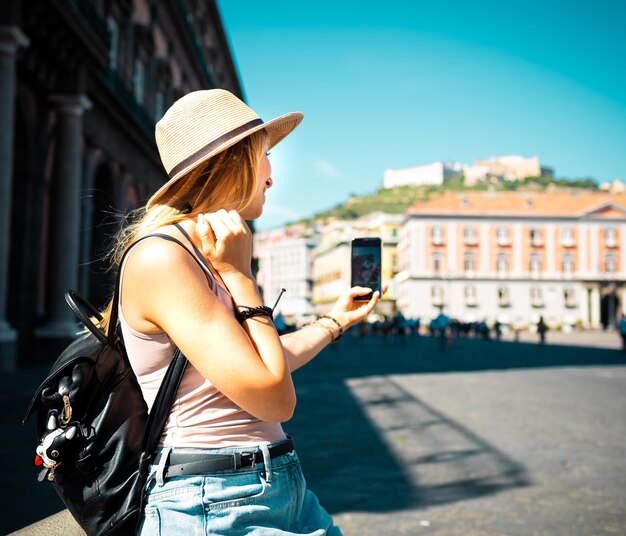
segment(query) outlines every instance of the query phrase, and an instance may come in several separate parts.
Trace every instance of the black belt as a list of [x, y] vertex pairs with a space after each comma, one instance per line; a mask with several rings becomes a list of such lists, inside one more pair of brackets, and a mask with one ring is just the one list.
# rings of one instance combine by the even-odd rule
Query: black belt
[[[192, 453], [178, 452], [171, 452], [164, 473], [165, 478], [180, 476], [198, 475], [220, 471], [245, 469], [252, 468], [258, 463], [263, 463], [263, 454], [259, 448], [249, 452], [245, 451], [229, 454]], [[290, 437], [288, 440], [269, 449], [270, 459], [292, 452], [295, 448], [293, 441]], [[152, 463], [153, 467], [158, 466], [164, 453], [160, 451]]]

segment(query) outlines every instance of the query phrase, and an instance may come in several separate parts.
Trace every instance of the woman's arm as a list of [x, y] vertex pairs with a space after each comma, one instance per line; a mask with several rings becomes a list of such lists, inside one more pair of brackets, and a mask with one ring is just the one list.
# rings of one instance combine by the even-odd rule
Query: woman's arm
[[307, 325], [296, 331], [280, 336], [291, 372], [296, 370], [310, 361], [323, 349], [334, 340], [330, 326], [329, 330], [311, 325]]
[[329, 314], [330, 318], [322, 318], [294, 332], [280, 336], [290, 369], [292, 372], [309, 362], [325, 347], [340, 336], [340, 331], [335, 321], [345, 330], [359, 322], [370, 314], [379, 300], [379, 293], [375, 292], [370, 301], [358, 301], [353, 298], [369, 293], [371, 289], [360, 287], [354, 287], [349, 289], [339, 298]]
[[[174, 244], [158, 240], [148, 240], [138, 245], [129, 255], [126, 262], [122, 292], [124, 314], [131, 327], [145, 333], [165, 332], [201, 374], [212, 382], [218, 390], [246, 411], [262, 420], [276, 422], [288, 420], [293, 414], [296, 399], [290, 371], [280, 339], [270, 319], [266, 317], [253, 317], [240, 324], [207, 285], [206, 276], [189, 254]], [[223, 225], [235, 225], [230, 221], [215, 224], [213, 242], [223, 254], [224, 241], [228, 252], [220, 258], [232, 268], [219, 271], [237, 303], [250, 306], [260, 305], [261, 301], [256, 283], [243, 267], [236, 270], [236, 266], [249, 266], [251, 236], [247, 227], [225, 231]], [[235, 219], [235, 224], [246, 226], [244, 221]]]

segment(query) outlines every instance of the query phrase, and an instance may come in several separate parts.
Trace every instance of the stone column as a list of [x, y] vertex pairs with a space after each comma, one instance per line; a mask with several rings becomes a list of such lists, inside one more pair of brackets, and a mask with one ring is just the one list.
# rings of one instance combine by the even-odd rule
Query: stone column
[[55, 105], [57, 114], [56, 143], [50, 206], [48, 259], [46, 279], [46, 322], [36, 333], [39, 338], [64, 344], [76, 334], [76, 319], [64, 300], [64, 293], [69, 289], [77, 289], [79, 284], [78, 269], [80, 254], [80, 230], [82, 171], [83, 167], [82, 152], [82, 123], [84, 111], [91, 107], [91, 103], [86, 97], [78, 95], [59, 95], [51, 97], [51, 102]]
[[19, 28], [12, 26], [0, 26], [0, 370], [13, 370], [16, 365], [16, 351], [17, 331], [10, 326], [7, 319], [7, 308], [9, 277], [9, 264], [11, 233], [10, 228], [13, 172], [14, 127], [16, 92], [16, 57], [18, 48], [28, 46], [29, 41]]
[[83, 179], [81, 197], [81, 239], [80, 254], [79, 285], [78, 292], [84, 297], [88, 297], [89, 293], [89, 282], [90, 276], [89, 272], [90, 264], [93, 260], [91, 257], [91, 249], [93, 218], [93, 208], [95, 169], [98, 156], [98, 150], [92, 147], [85, 148], [83, 159]]
[[600, 322], [601, 318], [600, 311], [600, 291], [598, 287], [595, 287], [590, 290], [590, 311], [591, 327], [595, 329], [600, 328]]

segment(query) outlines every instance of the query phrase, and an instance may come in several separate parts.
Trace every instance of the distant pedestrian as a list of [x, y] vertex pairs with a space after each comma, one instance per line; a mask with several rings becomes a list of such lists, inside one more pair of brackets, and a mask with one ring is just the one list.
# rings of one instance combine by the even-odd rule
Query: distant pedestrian
[[488, 326], [487, 325], [486, 320], [482, 320], [484, 321], [479, 322], [476, 329], [477, 333], [477, 336], [480, 335], [480, 337], [486, 340], [490, 340], [490, 330]]
[[401, 342], [405, 342], [407, 321], [406, 320], [402, 313], [398, 312], [393, 318], [393, 331], [395, 336], [395, 340]]
[[622, 313], [620, 318], [619, 320], [618, 327], [620, 335], [622, 339], [622, 349], [625, 353], [626, 351], [626, 314]]
[[502, 333], [502, 329], [501, 324], [499, 321], [500, 320], [496, 320], [494, 324], [494, 328], [496, 340], [499, 341], [501, 340]]
[[388, 338], [389, 334], [392, 330], [393, 326], [391, 319], [389, 319], [386, 315], [383, 320], [382, 329], [383, 339], [383, 341], [386, 345]]
[[548, 327], [545, 322], [542, 316], [541, 315], [537, 324], [537, 331], [539, 335], [539, 342], [541, 345], [545, 344], [545, 335], [548, 329]]
[[449, 320], [447, 316], [442, 311], [436, 318], [434, 322], [435, 329], [437, 330], [439, 339], [439, 351], [443, 353], [445, 351], [447, 343], [447, 331]]

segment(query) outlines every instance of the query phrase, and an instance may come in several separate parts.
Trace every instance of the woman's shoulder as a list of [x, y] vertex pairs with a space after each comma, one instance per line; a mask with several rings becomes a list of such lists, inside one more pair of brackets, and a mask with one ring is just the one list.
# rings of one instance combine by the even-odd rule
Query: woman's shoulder
[[162, 265], [167, 266], [183, 257], [189, 255], [181, 241], [180, 245], [174, 241], [175, 237], [165, 229], [159, 229], [156, 233], [152, 233], [140, 239], [130, 246], [126, 256], [125, 263], [129, 265], [148, 265], [154, 267]]
[[161, 277], [179, 273], [182, 266], [191, 266], [192, 272], [203, 273], [198, 261], [188, 247], [183, 241], [176, 237], [170, 228], [162, 227], [129, 247], [123, 265], [124, 272], [129, 272], [144, 278], [156, 277], [157, 281]]

